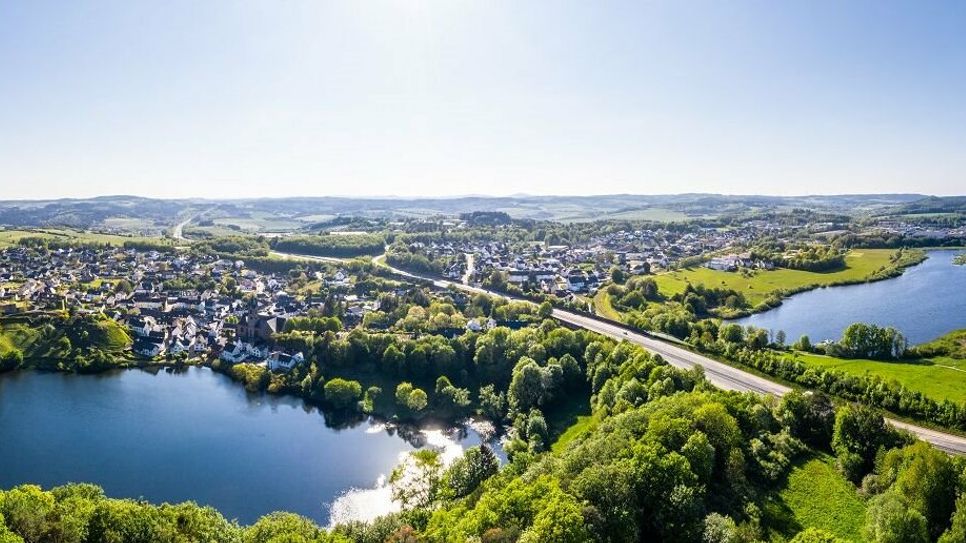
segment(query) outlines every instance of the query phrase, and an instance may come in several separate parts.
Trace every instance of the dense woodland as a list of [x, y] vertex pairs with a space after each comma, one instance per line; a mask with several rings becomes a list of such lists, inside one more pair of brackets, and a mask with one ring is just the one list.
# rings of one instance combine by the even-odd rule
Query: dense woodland
[[[630, 542], [635, 541], [689, 542], [693, 541], [748, 542], [793, 536], [764, 504], [798, 458], [826, 449], [837, 456], [844, 475], [859, 485], [868, 502], [863, 534], [873, 542], [957, 542], [966, 537], [966, 500], [962, 499], [964, 463], [888, 428], [875, 410], [855, 405], [835, 406], [821, 394], [790, 394], [779, 402], [753, 395], [722, 392], [710, 387], [699, 372], [681, 372], [637, 347], [586, 335], [582, 351], [574, 358], [591, 393], [592, 422], [551, 452], [540, 452], [541, 423], [531, 417], [516, 439], [530, 441], [530, 447], [511, 446], [512, 462], [498, 471], [487, 449], [470, 449], [460, 461], [445, 467], [434, 453], [423, 451], [413, 456], [419, 477], [393, 477], [393, 493], [405, 506], [403, 511], [367, 524], [344, 525], [327, 531], [294, 514], [274, 513], [245, 528], [227, 520], [214, 510], [190, 503], [158, 506], [138, 501], [110, 499], [91, 485], [69, 485], [48, 490], [26, 485], [0, 493], [0, 542], [116, 542], [217, 541], [243, 542], [416, 541]], [[521, 413], [541, 402], [542, 386], [524, 386], [526, 367], [547, 368], [521, 354], [510, 373], [511, 409]], [[556, 328], [517, 345], [541, 345], [554, 355], [567, 356], [573, 343], [551, 341]], [[812, 529], [795, 536], [795, 542], [838, 541], [831, 535]], [[493, 376], [506, 382], [506, 374]]]

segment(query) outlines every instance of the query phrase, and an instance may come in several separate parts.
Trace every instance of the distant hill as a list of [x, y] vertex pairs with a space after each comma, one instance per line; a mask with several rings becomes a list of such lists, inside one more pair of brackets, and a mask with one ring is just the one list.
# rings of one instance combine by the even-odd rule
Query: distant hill
[[843, 213], [874, 212], [886, 209], [929, 209], [942, 206], [963, 204], [949, 204], [954, 198], [931, 198], [918, 194], [775, 196], [698, 194], [654, 195], [616, 194], [588, 196], [534, 196], [522, 195], [505, 197], [471, 196], [448, 198], [361, 198], [325, 197], [218, 200], [185, 199], [179, 200], [152, 199], [134, 196], [106, 196], [97, 198], [20, 201], [0, 201], [0, 225], [18, 227], [66, 227], [158, 234], [191, 215], [204, 211], [206, 224], [236, 231], [261, 232], [297, 230], [345, 216], [390, 218], [452, 216], [476, 212], [504, 213], [515, 219], [549, 220], [571, 222], [612, 218], [634, 220], [675, 221], [776, 209], [807, 208]]

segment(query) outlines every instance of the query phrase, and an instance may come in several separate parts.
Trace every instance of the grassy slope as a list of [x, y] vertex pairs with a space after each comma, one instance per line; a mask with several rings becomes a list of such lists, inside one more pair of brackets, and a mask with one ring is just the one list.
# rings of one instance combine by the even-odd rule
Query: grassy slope
[[666, 296], [682, 292], [688, 282], [695, 284], [703, 284], [709, 287], [724, 287], [744, 293], [747, 300], [753, 307], [762, 302], [771, 294], [777, 291], [798, 291], [806, 288], [851, 282], [861, 282], [880, 271], [891, 266], [890, 258], [896, 251], [892, 249], [864, 249], [851, 251], [847, 256], [845, 269], [832, 272], [820, 273], [786, 269], [753, 272], [749, 277], [741, 273], [718, 271], [703, 267], [684, 269], [661, 274], [655, 276], [660, 292]]
[[839, 370], [855, 375], [871, 374], [899, 382], [912, 390], [920, 392], [936, 400], [942, 401], [946, 399], [956, 402], [966, 402], [966, 360], [943, 357], [910, 361], [887, 362], [861, 359], [844, 359], [814, 354], [795, 353], [788, 355], [807, 364]]
[[606, 288], [601, 288], [595, 295], [593, 299], [593, 305], [596, 313], [601, 316], [618, 322], [622, 321], [620, 312], [614, 308]]
[[[25, 359], [51, 359], [66, 356], [70, 353], [61, 352], [57, 342], [65, 335], [69, 335], [75, 330], [67, 330], [60, 326], [55, 327], [51, 333], [45, 333], [43, 328], [20, 323], [7, 323], [0, 326], [0, 355], [14, 348], [18, 349], [24, 353]], [[125, 329], [116, 322], [109, 320], [104, 320], [83, 325], [88, 328], [90, 344], [82, 347], [94, 347], [107, 352], [119, 353], [127, 350], [131, 344], [131, 338]]]
[[798, 463], [789, 474], [785, 484], [774, 501], [770, 501], [766, 507], [770, 516], [782, 524], [786, 536], [792, 536], [795, 532], [811, 527], [825, 530], [845, 540], [856, 542], [862, 542], [861, 530], [865, 514], [865, 504], [858, 494], [854, 486], [842, 477], [835, 467], [835, 459], [829, 456], [824, 455], [806, 459]]

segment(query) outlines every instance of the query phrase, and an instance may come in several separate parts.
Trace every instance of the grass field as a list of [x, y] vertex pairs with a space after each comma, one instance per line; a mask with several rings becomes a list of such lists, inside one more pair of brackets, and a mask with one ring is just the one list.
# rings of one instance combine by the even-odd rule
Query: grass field
[[911, 390], [920, 392], [933, 399], [940, 401], [947, 399], [956, 402], [966, 402], [966, 360], [942, 357], [921, 360], [888, 362], [859, 359], [844, 359], [815, 354], [794, 352], [790, 356], [809, 365], [835, 369], [859, 376], [870, 374], [901, 383]]
[[68, 241], [74, 241], [84, 243], [99, 243], [119, 246], [128, 241], [140, 241], [149, 240], [158, 242], [162, 238], [151, 237], [118, 235], [66, 229], [20, 229], [0, 230], [0, 248], [16, 245], [21, 238], [40, 237], [53, 240]]
[[607, 292], [607, 288], [602, 288], [597, 292], [593, 298], [593, 306], [596, 314], [609, 319], [617, 321], [622, 321], [620, 312], [615, 309], [612, 304], [611, 299]]
[[864, 520], [866, 506], [853, 485], [843, 478], [835, 467], [835, 458], [825, 455], [804, 459], [794, 467], [788, 476], [784, 486], [778, 493], [777, 499], [769, 501], [766, 506], [767, 512], [771, 518], [777, 520], [777, 525], [784, 525], [786, 535], [790, 536], [799, 531], [812, 527], [827, 531], [845, 540], [858, 543], [862, 541], [861, 530]]
[[893, 266], [889, 259], [896, 251], [891, 249], [864, 249], [851, 251], [846, 257], [846, 268], [837, 271], [821, 273], [787, 269], [761, 270], [744, 273], [719, 271], [703, 267], [690, 268], [659, 274], [654, 277], [662, 294], [668, 296], [683, 292], [687, 284], [702, 284], [708, 287], [723, 287], [744, 293], [749, 304], [753, 307], [765, 301], [769, 296], [779, 293], [791, 293], [822, 286], [866, 281], [873, 276]]

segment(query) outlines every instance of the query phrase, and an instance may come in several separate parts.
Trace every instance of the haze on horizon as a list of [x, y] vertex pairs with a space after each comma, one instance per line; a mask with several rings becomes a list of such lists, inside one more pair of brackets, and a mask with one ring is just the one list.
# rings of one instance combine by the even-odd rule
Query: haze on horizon
[[34, 0], [0, 3], [0, 199], [49, 198], [126, 194], [160, 197], [427, 196], [538, 194], [660, 194], [694, 192], [780, 195], [864, 193], [966, 194], [966, 3], [877, 1], [755, 2], [486, 2], [391, 0], [370, 2], [297, 0], [61, 2]]

